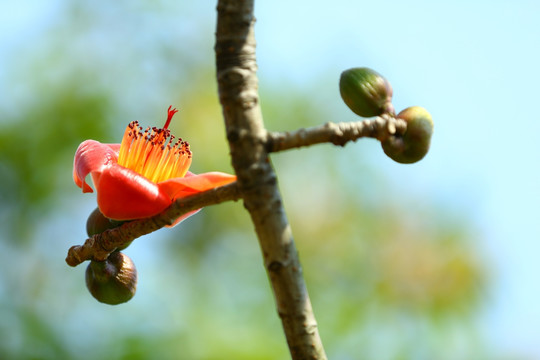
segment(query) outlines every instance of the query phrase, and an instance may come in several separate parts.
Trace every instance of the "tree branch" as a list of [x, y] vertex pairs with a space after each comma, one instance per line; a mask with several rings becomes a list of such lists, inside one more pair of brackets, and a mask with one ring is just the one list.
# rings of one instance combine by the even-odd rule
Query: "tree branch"
[[272, 152], [277, 152], [322, 143], [332, 143], [335, 145], [343, 146], [350, 141], [355, 141], [359, 138], [366, 137], [374, 138], [382, 141], [389, 136], [404, 133], [406, 129], [406, 122], [391, 115], [386, 114], [379, 117], [362, 121], [335, 123], [329, 122], [323, 125], [289, 132], [268, 132], [266, 141], [267, 143], [267, 151]]
[[257, 234], [264, 259], [265, 265], [273, 290], [279, 314], [291, 354], [293, 359], [326, 359], [302, 272], [297, 252], [277, 185], [277, 179], [270, 162], [266, 145], [267, 141], [267, 133], [263, 124], [257, 89], [254, 25], [255, 21], [253, 14], [254, 0], [219, 0], [215, 51], [219, 92], [233, 164], [237, 176], [245, 207], [249, 212]]
[[100, 261], [104, 260], [114, 251], [118, 248], [126, 247], [130, 242], [139, 237], [157, 230], [165, 226], [173, 224], [178, 217], [192, 211], [208, 206], [232, 200], [235, 201], [241, 197], [237, 183], [235, 182], [227, 185], [209, 190], [190, 196], [177, 199], [171, 206], [161, 213], [152, 217], [127, 222], [118, 227], [93, 236], [87, 239], [82, 246], [78, 245], [70, 248], [66, 260], [67, 264], [74, 267], [87, 260], [96, 260]]

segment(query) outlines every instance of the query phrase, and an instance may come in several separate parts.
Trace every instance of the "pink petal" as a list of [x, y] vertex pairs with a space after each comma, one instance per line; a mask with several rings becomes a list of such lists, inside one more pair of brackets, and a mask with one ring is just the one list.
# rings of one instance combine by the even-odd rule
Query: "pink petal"
[[97, 141], [91, 140], [87, 140], [79, 145], [74, 158], [73, 177], [75, 184], [81, 188], [84, 193], [93, 191], [91, 187], [86, 183], [86, 176], [92, 172], [100, 172], [106, 166], [117, 161], [119, 148], [120, 144], [103, 144]]

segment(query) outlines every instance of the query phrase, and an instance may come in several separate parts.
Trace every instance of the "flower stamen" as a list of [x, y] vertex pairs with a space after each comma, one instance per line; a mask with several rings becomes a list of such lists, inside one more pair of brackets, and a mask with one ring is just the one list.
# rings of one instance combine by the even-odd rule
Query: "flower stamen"
[[126, 128], [121, 144], [118, 159], [118, 164], [134, 171], [156, 183], [161, 182], [174, 177], [184, 177], [188, 170], [191, 163], [192, 154], [188, 143], [179, 138], [174, 142], [176, 138], [171, 133], [168, 127], [174, 115], [178, 110], [169, 108], [167, 119], [163, 128], [147, 128], [143, 132], [137, 121], [132, 121]]

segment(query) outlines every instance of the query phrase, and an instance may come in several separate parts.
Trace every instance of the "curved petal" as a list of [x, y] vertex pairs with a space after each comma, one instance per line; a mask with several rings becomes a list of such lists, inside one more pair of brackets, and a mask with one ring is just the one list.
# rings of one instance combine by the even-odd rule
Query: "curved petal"
[[[210, 172], [197, 175], [188, 171], [184, 178], [173, 178], [157, 184], [162, 192], [167, 194], [173, 201], [179, 198], [187, 196], [214, 188], [219, 186], [223, 186], [236, 180], [236, 176], [219, 172]], [[200, 211], [202, 209], [199, 209], [183, 215], [177, 219], [175, 221], [170, 227], [174, 227], [175, 226], [184, 220]]]
[[[85, 140], [77, 149], [74, 160], [73, 178], [75, 183], [85, 192], [92, 192], [92, 188], [86, 182], [87, 175], [91, 174], [97, 194], [97, 200], [100, 210], [106, 217], [117, 220], [129, 220], [154, 216], [166, 209], [175, 199], [207, 190], [230, 183], [236, 180], [236, 176], [218, 172], [213, 172], [196, 175], [189, 171], [184, 178], [174, 178], [157, 184], [152, 182], [145, 177], [129, 169], [117, 164], [120, 144], [105, 144], [92, 140]], [[201, 209], [197, 209], [181, 216], [170, 226], [174, 226], [199, 211]]]
[[119, 146], [119, 144], [103, 144], [97, 141], [91, 140], [87, 140], [80, 144], [75, 154], [73, 170], [73, 177], [75, 184], [81, 188], [84, 193], [93, 191], [91, 187], [86, 183], [86, 177], [89, 173], [102, 171], [103, 167], [107, 166], [117, 161]]
[[190, 195], [234, 182], [236, 180], [236, 176], [220, 172], [207, 172], [209, 173], [198, 174], [188, 173], [184, 178], [173, 178], [157, 184], [161, 191], [169, 195], [172, 200], [182, 197]]
[[108, 147], [116, 153], [116, 159], [118, 156], [121, 144], [113, 143], [105, 143], [107, 144], [102, 144]]
[[167, 227], [173, 227], [177, 225], [181, 222], [188, 218], [189, 217], [199, 212], [202, 209], [199, 209], [192, 211], [185, 214], [177, 218], [173, 224], [169, 226], [168, 224]]
[[161, 191], [157, 185], [139, 174], [129, 169], [115, 163], [106, 167], [100, 172], [92, 174], [97, 191], [97, 199], [98, 205], [102, 213], [107, 217], [116, 220], [129, 220], [149, 217], [157, 214], [166, 209], [172, 202], [171, 198], [165, 193]]

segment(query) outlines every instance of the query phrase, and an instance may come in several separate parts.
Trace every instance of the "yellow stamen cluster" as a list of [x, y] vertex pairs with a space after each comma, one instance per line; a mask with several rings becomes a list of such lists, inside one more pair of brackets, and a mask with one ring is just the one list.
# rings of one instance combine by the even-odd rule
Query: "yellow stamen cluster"
[[132, 121], [127, 127], [121, 143], [118, 160], [118, 164], [136, 172], [156, 183], [172, 178], [179, 177], [184, 177], [188, 170], [191, 163], [192, 154], [188, 143], [179, 138], [174, 142], [175, 138], [168, 129], [152, 128], [147, 128], [144, 132], [137, 121]]

